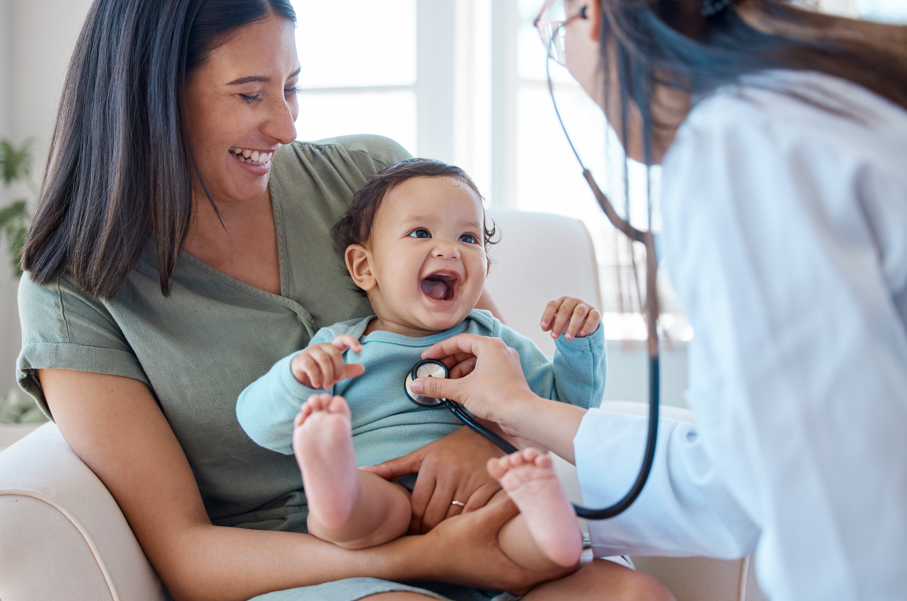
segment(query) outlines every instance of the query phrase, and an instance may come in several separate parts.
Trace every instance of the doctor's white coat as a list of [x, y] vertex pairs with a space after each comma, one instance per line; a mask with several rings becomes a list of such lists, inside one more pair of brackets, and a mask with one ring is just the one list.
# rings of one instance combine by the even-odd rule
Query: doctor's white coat
[[[671, 277], [696, 332], [689, 348], [690, 387], [686, 399], [697, 416], [697, 427], [661, 419], [657, 458], [643, 494], [627, 512], [612, 520], [588, 523], [596, 556], [621, 554], [694, 555], [734, 558], [756, 551], [760, 586], [772, 601], [905, 601], [907, 590], [907, 111], [859, 87], [828, 75], [778, 71], [746, 79], [741, 85], [725, 87], [693, 108], [665, 159], [662, 179], [665, 253]], [[636, 476], [644, 445], [646, 419], [592, 410], [585, 417], [574, 442], [584, 504], [607, 505], [624, 494]]]

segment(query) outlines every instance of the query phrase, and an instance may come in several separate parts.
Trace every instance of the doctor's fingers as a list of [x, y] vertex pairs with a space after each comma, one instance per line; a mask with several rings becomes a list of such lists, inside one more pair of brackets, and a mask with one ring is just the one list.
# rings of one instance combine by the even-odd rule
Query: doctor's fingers
[[473, 355], [459, 362], [449, 369], [450, 379], [458, 379], [470, 374], [475, 369], [476, 363], [476, 359]]
[[508, 348], [501, 339], [471, 334], [460, 334], [435, 344], [424, 351], [421, 355], [423, 359], [433, 359], [442, 360], [447, 357], [463, 354], [478, 356], [484, 353], [495, 352], [499, 347]]

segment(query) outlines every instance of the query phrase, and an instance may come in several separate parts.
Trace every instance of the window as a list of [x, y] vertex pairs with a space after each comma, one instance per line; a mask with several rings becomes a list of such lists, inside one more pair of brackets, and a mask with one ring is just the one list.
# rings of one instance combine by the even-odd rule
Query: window
[[[297, 40], [302, 66], [298, 134], [304, 140], [356, 133], [377, 133], [397, 140], [413, 154], [452, 162], [467, 170], [492, 205], [564, 214], [584, 220], [593, 237], [598, 255], [606, 331], [611, 338], [645, 339], [644, 319], [624, 305], [618, 291], [619, 278], [625, 291], [635, 288], [628, 246], [601, 213], [554, 115], [545, 77], [546, 52], [531, 24], [543, 0], [348, 0], [343, 6], [318, 0], [294, 0], [299, 22]], [[647, 179], [652, 186], [652, 198], [657, 198], [661, 170], [626, 161], [621, 147], [599, 110], [561, 66], [551, 63], [558, 105], [578, 154], [620, 211], [628, 213], [635, 227], [647, 227]], [[893, 22], [907, 22], [906, 0], [820, 0], [822, 10]], [[665, 315], [662, 322], [671, 338], [686, 340], [693, 335], [663, 273], [658, 284]], [[641, 252], [637, 250], [640, 285], [644, 283]], [[652, 221], [659, 230], [657, 207]], [[629, 194], [624, 192], [625, 164]]]
[[[299, 96], [300, 112], [296, 125], [299, 138], [309, 140], [355, 133], [375, 133], [393, 138], [412, 151], [416, 148], [417, 130], [416, 0], [346, 0], [341, 11], [335, 3], [312, 0], [294, 0], [298, 23], [296, 40], [302, 68], [299, 85], [302, 90]], [[348, 18], [340, 19], [339, 10]]]
[[903, 0], [856, 0], [856, 10], [860, 18], [896, 24], [907, 24], [907, 3]]

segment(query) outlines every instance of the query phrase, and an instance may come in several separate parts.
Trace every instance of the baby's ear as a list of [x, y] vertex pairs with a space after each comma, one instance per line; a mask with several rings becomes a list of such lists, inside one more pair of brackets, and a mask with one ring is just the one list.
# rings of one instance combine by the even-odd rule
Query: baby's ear
[[355, 284], [365, 292], [372, 290], [376, 285], [376, 281], [370, 266], [370, 253], [365, 247], [359, 244], [352, 244], [347, 247], [345, 253], [345, 262], [348, 270]]

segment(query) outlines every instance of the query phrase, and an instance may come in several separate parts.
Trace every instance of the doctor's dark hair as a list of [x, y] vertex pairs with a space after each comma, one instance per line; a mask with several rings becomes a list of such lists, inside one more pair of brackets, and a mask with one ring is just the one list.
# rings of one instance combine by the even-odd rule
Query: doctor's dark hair
[[[797, 6], [793, 0], [739, 0], [716, 13], [704, 16], [704, 0], [601, 0], [600, 61], [606, 102], [619, 102], [621, 139], [627, 140], [627, 116], [632, 104], [638, 107], [641, 115], [645, 163], [651, 164], [651, 145], [667, 128], [653, 116], [654, 94], [658, 86], [690, 93], [694, 99], [703, 97], [722, 85], [735, 82], [742, 76], [772, 69], [808, 70], [823, 73], [851, 81], [907, 109], [907, 26], [897, 26], [832, 16]], [[620, 98], [612, 98], [607, 88], [610, 81], [617, 81]]]
[[[384, 200], [391, 191], [405, 181], [421, 177], [448, 177], [457, 179], [462, 184], [468, 186], [483, 201], [482, 196], [474, 182], [461, 168], [438, 161], [418, 158], [414, 158], [399, 162], [373, 175], [360, 190], [356, 192], [346, 213], [333, 228], [332, 232], [335, 248], [342, 257], [347, 247], [353, 244], [366, 244], [370, 237], [377, 212]], [[496, 229], [493, 223], [491, 229], [483, 222], [483, 244], [487, 252], [489, 246], [498, 242]]]
[[22, 267], [38, 285], [68, 272], [90, 297], [111, 299], [135, 267], [149, 241], [154, 241], [162, 294], [169, 295], [174, 272], [192, 220], [192, 181], [198, 175], [188, 135], [184, 102], [186, 78], [239, 28], [273, 15], [295, 22], [295, 14], [289, 0], [95, 0], [85, 21], [68, 68], [37, 207], [22, 253]]

